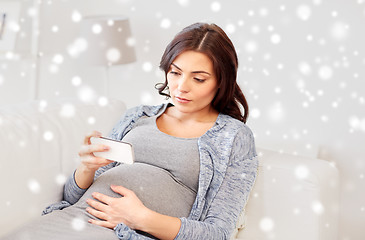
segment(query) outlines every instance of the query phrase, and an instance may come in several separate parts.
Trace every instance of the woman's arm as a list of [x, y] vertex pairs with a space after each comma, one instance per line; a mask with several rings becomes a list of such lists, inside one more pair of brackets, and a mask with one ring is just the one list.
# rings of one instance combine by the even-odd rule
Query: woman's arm
[[[235, 227], [239, 216], [246, 204], [250, 193], [255, 182], [258, 170], [258, 160], [255, 148], [254, 138], [250, 129], [246, 127], [241, 127], [236, 133], [232, 143], [227, 145], [230, 150], [229, 160], [221, 184], [211, 184], [205, 198], [205, 204], [200, 216], [199, 221], [190, 220], [185, 218], [181, 218], [182, 224], [179, 233], [175, 239], [229, 239]], [[215, 195], [210, 194], [215, 192]]]
[[100, 137], [101, 133], [95, 131], [88, 135], [84, 139], [84, 144], [81, 149], [79, 153], [80, 158], [81, 162], [80, 164], [73, 174], [68, 180], [65, 185], [64, 190], [63, 199], [71, 204], [74, 204], [84, 194], [87, 189], [94, 181], [95, 173], [99, 168], [114, 164], [112, 161], [97, 157], [93, 156], [93, 152], [100, 151], [107, 151], [109, 147], [102, 145], [91, 145], [90, 138], [93, 137]]
[[92, 184], [94, 179], [95, 173], [99, 168], [107, 165], [113, 162], [113, 161], [98, 157], [94, 156], [93, 152], [99, 152], [108, 151], [109, 147], [105, 145], [91, 145], [90, 137], [101, 137], [102, 135], [100, 132], [94, 131], [89, 135], [84, 138], [84, 144], [81, 149], [79, 153], [80, 158], [81, 162], [75, 173], [75, 180], [77, 185], [82, 189], [86, 189]]
[[228, 168], [226, 175], [220, 189], [214, 199], [211, 203], [208, 211], [203, 221], [193, 221], [185, 218], [181, 218], [182, 223], [180, 231], [175, 240], [192, 239], [229, 239], [236, 225], [237, 220], [239, 216], [246, 204], [250, 193], [254, 184], [257, 172], [258, 162], [257, 158], [256, 158], [240, 160], [241, 163], [236, 163]]

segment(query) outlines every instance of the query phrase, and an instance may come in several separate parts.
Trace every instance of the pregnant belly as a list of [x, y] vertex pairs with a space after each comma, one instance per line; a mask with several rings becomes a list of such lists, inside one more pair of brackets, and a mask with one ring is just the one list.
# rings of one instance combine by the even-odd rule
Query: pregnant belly
[[80, 200], [76, 204], [78, 207], [85, 208], [87, 207], [86, 200], [93, 197], [90, 195], [94, 192], [99, 192], [112, 197], [122, 197], [111, 190], [110, 185], [121, 185], [135, 192], [144, 205], [150, 209], [163, 214], [176, 217], [188, 217], [196, 196], [196, 193], [178, 181], [167, 171], [161, 168], [142, 163], [135, 163], [131, 165], [121, 165], [109, 170], [97, 178]]

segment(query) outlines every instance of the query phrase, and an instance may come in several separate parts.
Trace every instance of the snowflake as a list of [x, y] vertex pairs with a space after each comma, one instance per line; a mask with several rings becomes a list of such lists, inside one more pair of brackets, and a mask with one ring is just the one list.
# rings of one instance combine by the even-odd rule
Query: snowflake
[[282, 120], [284, 117], [285, 113], [282, 105], [281, 102], [275, 102], [274, 105], [273, 103], [269, 109], [269, 115], [270, 119], [277, 122]]
[[251, 117], [257, 119], [255, 118], [259, 118], [261, 114], [259, 109], [258, 108], [254, 108], [250, 110], [250, 115]]
[[56, 177], [56, 183], [61, 186], [63, 186], [65, 183], [67, 179], [67, 177], [63, 174], [58, 174]]
[[332, 37], [336, 40], [343, 40], [347, 38], [349, 33], [348, 32], [349, 27], [346, 23], [338, 21], [333, 24], [331, 28], [331, 33]]
[[251, 28], [251, 32], [254, 34], [256, 34], [260, 33], [260, 27], [257, 25], [253, 25]]
[[101, 25], [99, 24], [93, 24], [92, 28], [92, 32], [95, 34], [100, 34], [101, 33], [103, 29]]
[[87, 124], [93, 125], [97, 122], [96, 121], [95, 117], [91, 116], [90, 116], [87, 121], [89, 123]]
[[168, 29], [171, 25], [171, 20], [167, 18], [165, 18], [161, 20], [160, 27], [166, 29]]
[[81, 85], [82, 81], [81, 77], [77, 76], [75, 76], [71, 79], [72, 85], [77, 86]]
[[333, 71], [331, 67], [326, 65], [325, 66], [321, 66], [318, 71], [318, 76], [323, 80], [327, 80], [331, 79], [333, 75]]
[[307, 166], [302, 165], [295, 167], [295, 176], [299, 179], [305, 179], [307, 178], [309, 174], [309, 170]]
[[307, 5], [300, 5], [297, 9], [297, 17], [302, 20], [305, 21], [307, 21], [310, 17], [312, 12], [311, 8]]
[[228, 24], [225, 29], [226, 32], [230, 34], [234, 33], [236, 30], [236, 28], [234, 24]]
[[98, 104], [101, 106], [107, 106], [109, 102], [108, 98], [106, 97], [102, 97], [104, 96], [98, 98]]
[[252, 53], [256, 52], [258, 48], [258, 44], [254, 41], [248, 41], [245, 46], [245, 50], [250, 53]]
[[152, 102], [153, 98], [152, 94], [148, 92], [144, 91], [146, 92], [142, 92], [140, 96], [140, 100], [142, 104], [150, 104]]
[[50, 64], [48, 69], [50, 73], [55, 74], [59, 72], [59, 66], [55, 64]]
[[320, 215], [324, 212], [324, 208], [323, 204], [319, 201], [315, 201], [313, 202], [312, 203], [312, 209], [314, 213]]
[[55, 25], [53, 26], [52, 26], [51, 30], [52, 32], [57, 33], [59, 31], [59, 27]]
[[31, 192], [36, 194], [40, 192], [41, 191], [41, 187], [38, 181], [34, 179], [30, 179], [28, 182], [28, 187]]
[[210, 4], [212, 5], [210, 6], [212, 11], [215, 12], [217, 12], [221, 10], [221, 4], [218, 2], [216, 1]]
[[73, 229], [77, 231], [81, 231], [84, 230], [84, 229], [86, 225], [85, 221], [82, 219], [78, 218], [74, 218], [71, 223]]
[[86, 102], [91, 102], [95, 99], [96, 95], [94, 89], [88, 86], [84, 86], [78, 90], [78, 96], [81, 101]]
[[184, 7], [188, 6], [189, 4], [189, 0], [177, 0], [180, 5]]
[[273, 44], [279, 44], [281, 41], [281, 36], [278, 34], [275, 34], [271, 35], [270, 39]]
[[80, 22], [82, 18], [82, 15], [76, 10], [75, 9], [72, 13], [72, 17], [71, 17], [73, 22]]
[[38, 14], [38, 10], [34, 7], [30, 7], [29, 9], [28, 7], [27, 13], [29, 17], [36, 17]]
[[75, 116], [76, 110], [74, 105], [72, 104], [63, 104], [60, 111], [60, 116], [66, 118], [71, 118]]
[[269, 11], [268, 10], [267, 8], [261, 8], [259, 11], [260, 16], [265, 17], [267, 16]]
[[142, 66], [142, 69], [146, 72], [150, 72], [153, 68], [153, 66], [151, 62], [144, 62]]
[[299, 208], [294, 208], [293, 211], [294, 215], [299, 215], [301, 211], [300, 210]]
[[131, 47], [135, 46], [136, 44], [136, 39], [132, 37], [129, 37], [127, 40], [127, 45]]
[[273, 230], [274, 228], [274, 222], [271, 218], [267, 217], [265, 217], [260, 220], [260, 229], [265, 232], [269, 232]]
[[305, 62], [301, 62], [298, 67], [300, 71], [303, 75], [309, 75], [311, 74], [312, 70], [311, 66], [307, 63]]
[[80, 53], [85, 52], [88, 47], [88, 43], [86, 39], [82, 38], [77, 38], [74, 42], [67, 47], [67, 51], [70, 56], [73, 57], [78, 57]]
[[64, 60], [64, 57], [60, 54], [55, 54], [53, 57], [52, 61], [56, 64], [62, 64]]
[[121, 59], [122, 55], [120, 51], [118, 50], [120, 49], [114, 48], [109, 48], [106, 52], [106, 58], [108, 61], [108, 62], [112, 64], [112, 63], [116, 63], [117, 62]]
[[48, 141], [52, 141], [54, 137], [54, 135], [52, 131], [45, 131], [43, 135], [44, 140]]

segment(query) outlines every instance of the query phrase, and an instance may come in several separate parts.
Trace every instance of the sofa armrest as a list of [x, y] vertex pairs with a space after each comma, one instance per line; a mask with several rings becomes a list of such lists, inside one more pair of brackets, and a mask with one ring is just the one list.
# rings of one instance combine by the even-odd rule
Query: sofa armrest
[[339, 178], [337, 169], [331, 164], [326, 161], [318, 159], [313, 159], [262, 149], [258, 149], [260, 163], [258, 177], [245, 210], [246, 216], [245, 226], [237, 233], [237, 239], [243, 239], [266, 240], [270, 239], [291, 240], [337, 240], [339, 193]]

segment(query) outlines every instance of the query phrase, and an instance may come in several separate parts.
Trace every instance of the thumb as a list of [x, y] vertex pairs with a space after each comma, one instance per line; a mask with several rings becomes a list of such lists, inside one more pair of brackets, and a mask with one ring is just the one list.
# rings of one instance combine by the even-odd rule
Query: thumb
[[124, 187], [119, 185], [120, 186], [115, 185], [111, 185], [111, 189], [115, 192], [123, 196], [125, 196], [130, 195], [128, 194], [132, 191]]

